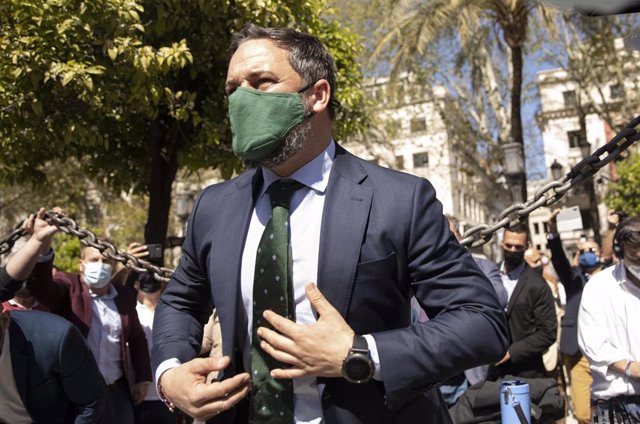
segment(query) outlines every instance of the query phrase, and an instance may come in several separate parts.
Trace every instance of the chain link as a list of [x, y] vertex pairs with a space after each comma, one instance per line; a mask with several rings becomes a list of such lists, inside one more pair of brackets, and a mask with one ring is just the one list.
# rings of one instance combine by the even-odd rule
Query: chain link
[[[138, 258], [127, 252], [122, 252], [115, 246], [111, 243], [101, 240], [91, 230], [79, 228], [76, 222], [72, 219], [68, 217], [62, 216], [52, 211], [45, 212], [45, 219], [48, 223], [56, 225], [63, 232], [78, 237], [83, 245], [97, 249], [107, 258], [121, 263], [125, 266], [138, 272], [143, 273], [147, 272], [153, 274], [154, 278], [160, 281], [168, 281], [173, 271], [171, 268], [160, 267], [142, 259]], [[22, 237], [27, 235], [27, 231], [21, 228], [24, 221], [22, 221], [17, 229], [11, 233], [12, 234], [0, 242], [0, 254], [4, 254], [10, 251], [16, 241]]]
[[531, 212], [543, 206], [548, 207], [558, 202], [571, 188], [592, 178], [595, 173], [615, 159], [624, 151], [640, 138], [640, 134], [635, 129], [640, 123], [640, 115], [633, 120], [611, 140], [574, 166], [563, 178], [549, 183], [539, 189], [535, 194], [533, 198], [522, 204], [513, 204], [500, 213], [496, 222], [490, 225], [482, 224], [472, 227], [464, 233], [460, 242], [463, 246], [474, 247], [483, 245], [491, 241], [495, 232], [501, 229], [513, 226], [526, 220]]
[[[640, 123], [640, 115], [633, 120], [611, 140], [574, 166], [563, 178], [549, 183], [542, 187], [535, 193], [533, 198], [524, 203], [512, 204], [500, 213], [497, 220], [491, 224], [479, 224], [465, 231], [459, 244], [469, 247], [481, 246], [492, 240], [493, 236], [498, 230], [513, 226], [526, 221], [531, 212], [543, 206], [548, 207], [558, 202], [571, 188], [592, 178], [595, 173], [615, 159], [624, 151], [640, 138], [640, 134], [635, 129]], [[121, 263], [125, 266], [138, 272], [151, 272], [157, 280], [168, 281], [174, 270], [157, 266], [149, 262], [117, 249], [113, 244], [100, 240], [91, 230], [79, 228], [77, 224], [73, 219], [59, 215], [52, 211], [47, 211], [45, 215], [47, 221], [58, 226], [63, 232], [77, 236], [84, 245], [96, 248], [107, 258]], [[17, 240], [28, 234], [22, 227], [23, 221], [17, 225], [15, 230], [8, 236], [0, 242], [0, 255], [9, 252]]]

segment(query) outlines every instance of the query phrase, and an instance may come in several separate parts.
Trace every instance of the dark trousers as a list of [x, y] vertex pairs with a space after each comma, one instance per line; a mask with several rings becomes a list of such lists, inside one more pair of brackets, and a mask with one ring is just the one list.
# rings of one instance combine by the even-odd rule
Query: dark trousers
[[173, 413], [160, 401], [144, 401], [135, 407], [135, 424], [175, 424], [177, 415]]
[[130, 424], [134, 424], [134, 420], [133, 405], [130, 390], [126, 379], [122, 377], [114, 383], [107, 386], [106, 397], [107, 405], [104, 423]]

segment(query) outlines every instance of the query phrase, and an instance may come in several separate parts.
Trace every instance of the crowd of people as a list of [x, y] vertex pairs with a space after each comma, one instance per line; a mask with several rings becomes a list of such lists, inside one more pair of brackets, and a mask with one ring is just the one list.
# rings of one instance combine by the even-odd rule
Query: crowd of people
[[[444, 216], [433, 187], [424, 179], [386, 169], [351, 155], [332, 138], [331, 125], [336, 113], [334, 61], [316, 37], [290, 29], [258, 27], [250, 24], [232, 36], [226, 85], [234, 152], [245, 161], [249, 170], [232, 180], [206, 188], [198, 198], [191, 215], [179, 265], [166, 286], [149, 276], [116, 269], [116, 264], [93, 247], [82, 247], [78, 274], [55, 270], [52, 243], [58, 228], [44, 219], [44, 208], [24, 222], [30, 239], [0, 269], [0, 296], [3, 303], [0, 336], [0, 423], [175, 423], [193, 419], [216, 424], [386, 424], [451, 423], [471, 393], [501, 379], [520, 378], [532, 382], [554, 375], [562, 383], [565, 369], [574, 414], [582, 424], [596, 416], [598, 424], [640, 418], [636, 392], [640, 378], [640, 346], [632, 337], [640, 304], [640, 218], [631, 218], [617, 224], [611, 239], [616, 253], [607, 258], [593, 241], [581, 241], [573, 262], [566, 258], [553, 215], [549, 223], [550, 262], [531, 246], [525, 224], [506, 229], [501, 239], [504, 260], [497, 264], [460, 246], [456, 219]], [[146, 258], [146, 246], [133, 244], [128, 252]]]

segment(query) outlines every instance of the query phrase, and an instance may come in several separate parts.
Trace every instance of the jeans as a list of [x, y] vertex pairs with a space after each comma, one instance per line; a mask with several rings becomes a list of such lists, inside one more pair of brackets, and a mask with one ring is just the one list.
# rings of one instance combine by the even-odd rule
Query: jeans
[[440, 385], [439, 389], [442, 394], [446, 404], [449, 408], [456, 404], [458, 400], [464, 393], [468, 389], [469, 385], [464, 373], [458, 375], [451, 378]]
[[108, 386], [106, 392], [106, 410], [105, 423], [134, 424], [134, 420], [133, 405], [130, 390], [126, 379], [122, 377], [113, 384]]

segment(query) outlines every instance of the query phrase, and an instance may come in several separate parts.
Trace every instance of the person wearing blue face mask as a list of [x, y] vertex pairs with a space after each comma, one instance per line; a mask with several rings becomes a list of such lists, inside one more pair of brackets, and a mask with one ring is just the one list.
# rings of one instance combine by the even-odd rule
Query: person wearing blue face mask
[[571, 265], [563, 249], [562, 242], [557, 230], [557, 223], [556, 218], [560, 210], [554, 210], [548, 222], [549, 231], [547, 235], [548, 247], [551, 252], [551, 261], [560, 281], [564, 286], [566, 294], [565, 313], [561, 322], [560, 350], [569, 375], [571, 392], [571, 399], [574, 415], [580, 424], [587, 424], [590, 420], [590, 398], [589, 392], [592, 379], [587, 359], [582, 354], [578, 345], [578, 313], [584, 286], [591, 277], [601, 271], [600, 248], [594, 240], [586, 240], [578, 243], [577, 260], [577, 266]]
[[[35, 299], [47, 306], [51, 312], [60, 315], [75, 325], [84, 336], [107, 386], [106, 407], [106, 423], [134, 423], [133, 407], [143, 401], [152, 378], [146, 338], [136, 312], [136, 295], [133, 289], [112, 283], [114, 262], [102, 256], [98, 249], [83, 246], [79, 266], [80, 274], [63, 272], [52, 275], [53, 251], [50, 246], [56, 231], [51, 231], [42, 244], [41, 255], [26, 285]], [[34, 228], [54, 227], [46, 222], [42, 210], [33, 223]]]

